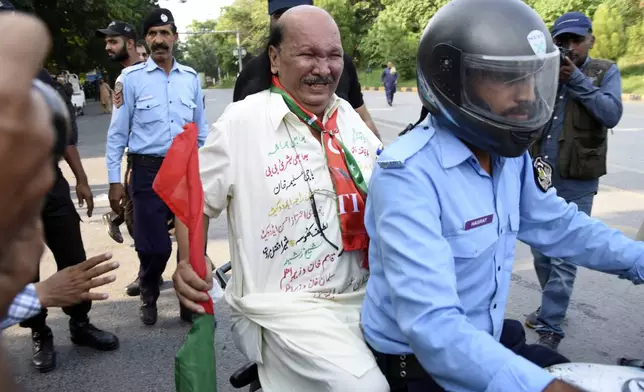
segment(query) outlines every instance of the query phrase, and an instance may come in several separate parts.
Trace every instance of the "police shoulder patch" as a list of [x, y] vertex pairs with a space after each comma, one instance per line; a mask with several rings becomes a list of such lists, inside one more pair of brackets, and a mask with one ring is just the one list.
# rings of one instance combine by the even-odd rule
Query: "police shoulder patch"
[[179, 67], [185, 71], [193, 74], [196, 75], [198, 74], [196, 70], [195, 70], [191, 67], [186, 65], [180, 64], [177, 65], [181, 66]]
[[[123, 104], [122, 87], [122, 85], [118, 81], [115, 87], [114, 95], [113, 93], [112, 95], [112, 103], [116, 108], [120, 108]], [[120, 90], [119, 88], [120, 85]]]
[[413, 156], [423, 148], [431, 139], [435, 133], [435, 129], [418, 126], [407, 133], [399, 137], [390, 145], [382, 151], [377, 160], [378, 165], [384, 169], [401, 168], [405, 166], [405, 161]]
[[544, 192], [545, 192], [552, 187], [552, 177], [553, 167], [548, 163], [540, 156], [537, 156], [533, 161], [533, 166], [535, 181], [537, 186]]
[[144, 63], [140, 63], [124, 68], [121, 73], [124, 75], [126, 75], [139, 70], [143, 69], [146, 65], [145, 61]]

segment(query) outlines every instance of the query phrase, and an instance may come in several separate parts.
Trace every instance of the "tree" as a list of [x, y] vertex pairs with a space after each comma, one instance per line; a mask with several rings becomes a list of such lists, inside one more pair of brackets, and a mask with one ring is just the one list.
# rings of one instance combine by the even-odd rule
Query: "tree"
[[355, 50], [357, 46], [355, 31], [356, 18], [350, 2], [347, 0], [319, 0], [315, 4], [325, 10], [333, 17], [339, 29], [344, 51], [351, 56], [355, 55]]
[[[267, 14], [267, 6], [265, 0], [235, 0], [231, 6], [224, 8], [224, 13], [217, 19], [217, 25], [220, 30], [239, 30], [241, 37], [241, 46], [245, 48], [249, 54], [256, 54], [264, 49], [269, 33], [269, 17]], [[235, 37], [232, 35], [226, 39], [231, 48], [231, 53], [230, 57], [232, 58], [232, 50], [235, 46]]]
[[350, 3], [353, 9], [355, 20], [354, 30], [353, 32], [357, 39], [365, 36], [368, 31], [369, 27], [373, 25], [381, 11], [384, 10], [384, 5], [381, 0], [350, 0]]
[[555, 20], [562, 15], [568, 12], [575, 11], [581, 12], [590, 17], [601, 3], [601, 0], [528, 0], [526, 3], [535, 9], [543, 19], [548, 26], [551, 27]]
[[[188, 36], [184, 49], [185, 57], [185, 62], [200, 72], [204, 72], [208, 76], [216, 77], [218, 73], [217, 70], [219, 63], [219, 59], [216, 52], [218, 47], [221, 47], [222, 37], [217, 34], [192, 34]], [[188, 32], [194, 32], [217, 31], [217, 24], [216, 20], [208, 20], [203, 22], [194, 21], [188, 27]]]
[[596, 38], [595, 44], [591, 52], [592, 56], [616, 61], [621, 55], [625, 53], [627, 46], [624, 42], [626, 38], [622, 18], [614, 9], [602, 4], [597, 9], [593, 18], [593, 32]]
[[366, 37], [361, 42], [361, 50], [363, 54], [363, 62], [366, 61], [370, 66], [381, 67], [385, 65], [388, 61], [393, 61], [402, 78], [409, 78], [415, 75], [416, 52], [418, 39], [418, 35], [409, 32], [405, 27], [405, 22], [404, 17], [391, 8], [387, 8], [381, 13], [376, 22], [369, 30]]
[[69, 70], [70, 72], [81, 73], [103, 64], [109, 64], [104, 48], [104, 43], [94, 36], [96, 29], [103, 28], [113, 19], [123, 20], [129, 22], [138, 27], [142, 19], [153, 7], [157, 7], [157, 0], [60, 0], [56, 1], [44, 0], [12, 0], [18, 10], [36, 14], [45, 22], [52, 36], [53, 44], [51, 53], [47, 63], [48, 68], [55, 70]]

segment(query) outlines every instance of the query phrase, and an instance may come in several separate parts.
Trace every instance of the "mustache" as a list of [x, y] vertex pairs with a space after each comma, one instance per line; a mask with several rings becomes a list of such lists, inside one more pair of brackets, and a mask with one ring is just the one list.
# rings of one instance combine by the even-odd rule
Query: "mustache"
[[308, 77], [303, 79], [302, 82], [309, 85], [318, 84], [330, 84], [334, 83], [335, 79], [331, 76], [311, 76], [313, 77]]
[[528, 115], [533, 112], [534, 107], [534, 103], [525, 102], [513, 107], [508, 109], [504, 111], [502, 115], [504, 116], [517, 115]]
[[169, 46], [167, 44], [163, 43], [159, 43], [157, 44], [153, 44], [151, 47], [151, 51], [154, 51], [158, 49], [169, 50]]

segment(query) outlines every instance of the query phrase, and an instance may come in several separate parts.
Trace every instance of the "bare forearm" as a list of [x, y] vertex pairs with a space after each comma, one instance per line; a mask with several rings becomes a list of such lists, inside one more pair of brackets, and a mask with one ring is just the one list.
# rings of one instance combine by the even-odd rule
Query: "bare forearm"
[[88, 181], [87, 176], [84, 170], [80, 156], [80, 155], [76, 146], [71, 145], [66, 148], [64, 155], [64, 158], [70, 167], [78, 183], [87, 183]]
[[[184, 260], [188, 258], [189, 252], [189, 231], [187, 227], [177, 218], [175, 218], [175, 236], [178, 244], [178, 248], [179, 256], [180, 260]], [[210, 218], [206, 215], [203, 215], [203, 221], [204, 239], [207, 243], [207, 238]]]

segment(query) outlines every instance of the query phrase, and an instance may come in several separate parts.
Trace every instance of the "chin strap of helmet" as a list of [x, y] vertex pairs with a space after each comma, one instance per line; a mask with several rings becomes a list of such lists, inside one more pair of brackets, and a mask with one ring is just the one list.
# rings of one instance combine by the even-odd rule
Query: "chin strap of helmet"
[[420, 117], [416, 123], [414, 124], [408, 124], [408, 125], [400, 134], [399, 132], [399, 136], [401, 136], [407, 133], [414, 128], [419, 124], [426, 118], [429, 113], [428, 109], [426, 109], [423, 105], [421, 112]]

